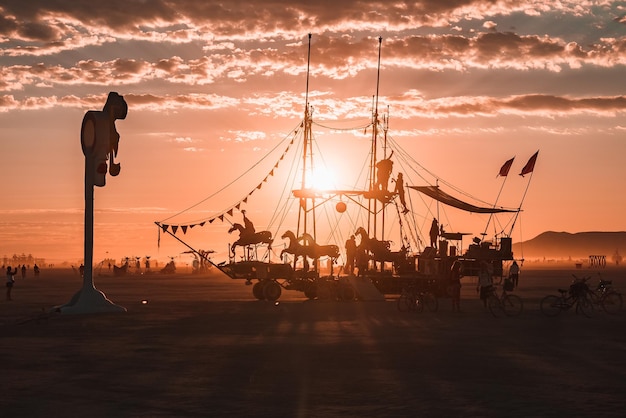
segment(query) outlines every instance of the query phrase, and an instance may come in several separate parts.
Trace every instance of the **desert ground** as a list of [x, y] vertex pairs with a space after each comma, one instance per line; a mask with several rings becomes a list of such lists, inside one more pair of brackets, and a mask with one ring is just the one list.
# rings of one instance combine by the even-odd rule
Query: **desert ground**
[[70, 315], [51, 312], [53, 307], [65, 303], [82, 287], [82, 279], [69, 269], [43, 270], [38, 278], [17, 276], [11, 302], [0, 298], [0, 355], [4, 364], [0, 376], [0, 415], [8, 417], [188, 417], [192, 416], [355, 417], [433, 416], [520, 417], [623, 417], [626, 413], [626, 314], [610, 315], [598, 311], [589, 319], [570, 310], [555, 318], [544, 317], [539, 310], [539, 299], [569, 284], [573, 274], [592, 276], [593, 285], [599, 276], [613, 281], [616, 288], [626, 290], [626, 268], [578, 269], [573, 266], [527, 266], [522, 267], [519, 287], [514, 293], [524, 298], [524, 312], [518, 317], [493, 318], [477, 298], [474, 278], [463, 278], [461, 313], [452, 312], [449, 299], [441, 299], [438, 312], [399, 313], [393, 294], [378, 302], [350, 302], [308, 301], [302, 293], [285, 290], [278, 302], [256, 301], [243, 280], [231, 280], [214, 268], [206, 274], [136, 274], [116, 278], [106, 270], [93, 278], [96, 287], [128, 311], [124, 313]]

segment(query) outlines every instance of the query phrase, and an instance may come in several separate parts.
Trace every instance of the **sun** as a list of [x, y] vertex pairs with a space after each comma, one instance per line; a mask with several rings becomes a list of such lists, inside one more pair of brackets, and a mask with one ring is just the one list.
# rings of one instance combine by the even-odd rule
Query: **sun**
[[310, 187], [317, 190], [337, 190], [337, 177], [335, 172], [331, 169], [327, 167], [316, 167], [312, 172], [310, 176]]

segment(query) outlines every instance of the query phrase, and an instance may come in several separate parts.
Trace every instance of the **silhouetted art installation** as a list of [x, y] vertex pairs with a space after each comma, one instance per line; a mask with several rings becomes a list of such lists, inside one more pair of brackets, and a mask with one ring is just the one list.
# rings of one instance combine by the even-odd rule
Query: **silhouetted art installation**
[[126, 309], [112, 302], [101, 292], [94, 287], [93, 280], [93, 216], [94, 186], [105, 187], [107, 169], [112, 176], [117, 176], [120, 172], [120, 164], [115, 162], [118, 150], [120, 136], [116, 129], [115, 121], [119, 119], [125, 119], [128, 111], [127, 104], [122, 96], [115, 92], [110, 92], [102, 111], [87, 111], [83, 119], [81, 129], [81, 144], [83, 153], [85, 157], [85, 201], [84, 224], [84, 263], [83, 286], [81, 290], [75, 294], [67, 304], [54, 308], [63, 313], [124, 312]]
[[228, 234], [238, 230], [240, 238], [231, 245], [231, 252], [233, 256], [235, 253], [235, 248], [238, 246], [247, 246], [261, 244], [267, 244], [270, 249], [273, 241], [272, 235], [270, 231], [264, 231], [256, 232], [253, 223], [249, 220], [245, 214], [245, 211], [242, 211], [244, 218], [244, 225], [235, 222], [228, 231]]

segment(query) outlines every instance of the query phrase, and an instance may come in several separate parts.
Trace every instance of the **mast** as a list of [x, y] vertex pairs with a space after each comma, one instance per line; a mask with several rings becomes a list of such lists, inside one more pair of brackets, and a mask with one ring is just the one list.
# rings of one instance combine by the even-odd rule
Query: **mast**
[[[309, 32], [308, 37], [307, 72], [306, 79], [305, 104], [303, 126], [303, 143], [302, 166], [301, 191], [308, 187], [307, 182], [307, 170], [313, 170], [312, 127], [312, 113], [310, 105], [308, 101], [309, 91], [310, 64], [311, 50], [311, 40], [312, 36]], [[315, 200], [314, 196], [310, 197], [311, 201], [311, 210], [309, 207], [308, 197], [302, 196], [300, 200], [298, 215], [297, 235], [298, 237], [305, 233], [309, 234], [316, 240], [315, 205]], [[309, 216], [311, 217], [312, 231], [309, 233]]]
[[[377, 150], [378, 124], [378, 102], [379, 96], [380, 74], [381, 51], [382, 41], [382, 37], [378, 37], [379, 45], [377, 71], [376, 93], [374, 99], [374, 106], [372, 120], [373, 127], [372, 132], [371, 166], [370, 167], [370, 190], [374, 190], [376, 172]], [[371, 226], [372, 229], [368, 231], [368, 234], [372, 234], [376, 238], [377, 230], [377, 199], [375, 198], [370, 201], [368, 215], [368, 230]], [[383, 158], [387, 158], [385, 154]], [[372, 221], [372, 214], [374, 215]]]

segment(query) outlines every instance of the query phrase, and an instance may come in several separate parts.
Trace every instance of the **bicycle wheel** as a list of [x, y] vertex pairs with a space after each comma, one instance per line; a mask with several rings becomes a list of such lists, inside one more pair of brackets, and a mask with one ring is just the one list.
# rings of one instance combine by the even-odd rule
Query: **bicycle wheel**
[[502, 307], [506, 315], [510, 317], [514, 316], [518, 316], [522, 312], [523, 308], [523, 300], [519, 296], [510, 294], [504, 297], [502, 301]]
[[487, 305], [489, 310], [494, 317], [499, 317], [503, 315], [504, 313], [503, 307], [501, 302], [499, 298], [493, 294], [488, 297], [487, 301]]
[[594, 291], [588, 291], [588, 296], [590, 300], [594, 307], [600, 307], [602, 304], [602, 296], [598, 293]]
[[580, 313], [587, 317], [587, 318], [591, 318], [592, 314], [593, 314], [594, 308], [592, 303], [591, 300], [586, 297], [579, 297], [575, 303], [576, 303], [576, 314]]
[[562, 310], [562, 303], [561, 299], [557, 296], [553, 295], [548, 295], [543, 298], [540, 303], [540, 310], [545, 316], [552, 317], [558, 316]]
[[622, 295], [619, 293], [614, 291], [610, 291], [605, 294], [601, 301], [602, 301], [602, 307], [605, 312], [609, 314], [617, 314], [621, 312], [623, 306], [623, 302]]
[[424, 305], [428, 311], [432, 312], [436, 312], [438, 309], [438, 300], [434, 294], [430, 292], [425, 292], [421, 294], [421, 299], [423, 303], [423, 307]]

